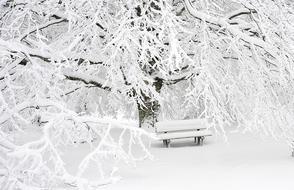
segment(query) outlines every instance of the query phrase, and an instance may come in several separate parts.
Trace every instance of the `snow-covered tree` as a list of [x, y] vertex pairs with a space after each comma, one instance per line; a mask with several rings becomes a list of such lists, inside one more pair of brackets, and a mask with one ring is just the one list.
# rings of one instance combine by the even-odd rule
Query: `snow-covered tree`
[[[7, 187], [43, 187], [47, 184], [39, 184], [35, 177], [52, 176], [47, 180], [63, 179], [69, 175], [63, 166], [59, 151], [62, 144], [68, 145], [77, 142], [99, 142], [84, 163], [91, 159], [101, 162], [97, 157], [108, 155], [124, 160], [134, 160], [131, 150], [124, 149], [123, 142], [125, 131], [129, 132], [129, 145], [136, 143], [144, 148], [145, 155], [150, 156], [142, 143], [141, 136], [148, 134], [128, 123], [116, 120], [122, 118], [139, 119], [139, 125], [151, 125], [158, 120], [159, 112], [163, 118], [185, 118], [190, 117], [207, 118], [216, 131], [224, 131], [224, 126], [233, 124], [248, 130], [272, 135], [277, 138], [283, 137], [290, 143], [293, 136], [293, 68], [293, 43], [294, 3], [288, 0], [271, 1], [267, 0], [195, 0], [81, 0], [1, 0], [0, 5], [0, 105], [1, 151], [5, 156], [0, 161], [7, 168], [0, 171], [0, 175], [7, 176], [7, 171], [16, 171], [2, 181], [7, 181]], [[16, 132], [32, 128], [38, 126], [42, 132], [40, 139], [26, 143], [18, 143], [13, 139]], [[70, 183], [81, 187], [86, 183], [79, 173]], [[43, 158], [49, 151], [53, 162], [50, 167], [43, 163], [48, 161]], [[108, 130], [118, 128], [122, 138], [116, 138]], [[117, 119], [104, 118], [110, 115]], [[24, 161], [18, 164], [25, 155]]]

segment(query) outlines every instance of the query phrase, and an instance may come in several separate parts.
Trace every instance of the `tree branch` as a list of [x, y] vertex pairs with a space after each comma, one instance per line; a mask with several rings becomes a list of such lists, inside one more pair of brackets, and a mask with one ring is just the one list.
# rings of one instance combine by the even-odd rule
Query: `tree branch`
[[75, 72], [67, 70], [65, 70], [64, 69], [63, 74], [68, 80], [77, 81], [79, 81], [84, 83], [87, 84], [91, 84], [102, 89], [109, 91], [111, 91], [111, 87], [107, 86], [104, 85], [105, 81], [103, 79], [99, 79], [99, 78], [95, 76], [95, 77], [83, 74], [84, 73]]
[[64, 22], [68, 22], [68, 20], [63, 18], [64, 19], [59, 19], [50, 21], [42, 25], [37, 26], [33, 29], [27, 32], [19, 38], [21, 42], [23, 40], [27, 37], [27, 36], [33, 33], [34, 33], [39, 30], [42, 30], [52, 25], [58, 24]]
[[253, 9], [243, 8], [241, 9], [239, 9], [228, 14], [226, 17], [227, 18], [230, 20], [234, 18], [242, 15], [247, 14], [257, 13], [257, 11]]
[[191, 15], [195, 18], [205, 22], [208, 23], [219, 26], [220, 28], [224, 28], [234, 36], [237, 37], [247, 43], [251, 45], [254, 45], [258, 47], [262, 48], [273, 57], [277, 58], [278, 54], [274, 47], [271, 44], [267, 43], [260, 38], [256, 38], [248, 35], [244, 33], [237, 27], [230, 24], [227, 19], [223, 18], [217, 18], [213, 16], [206, 14], [195, 9], [191, 3], [190, 0], [183, 0], [186, 7], [186, 8]]

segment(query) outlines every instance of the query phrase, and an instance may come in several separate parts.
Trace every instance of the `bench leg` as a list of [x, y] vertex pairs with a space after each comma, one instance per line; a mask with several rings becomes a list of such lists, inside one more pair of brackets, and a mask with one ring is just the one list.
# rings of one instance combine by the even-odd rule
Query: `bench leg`
[[163, 145], [166, 146], [167, 146], [167, 140], [163, 140]]
[[163, 140], [164, 147], [165, 145], [167, 148], [170, 147], [170, 139], [165, 139], [167, 140]]
[[168, 138], [166, 147], [169, 148], [170, 146], [170, 138], [169, 140]]
[[198, 145], [198, 138], [196, 137], [194, 137], [194, 143], [197, 143]]
[[203, 142], [205, 137], [203, 136], [201, 137], [199, 137], [199, 145], [203, 145]]
[[201, 137], [196, 137], [197, 139], [197, 145], [200, 145], [201, 141]]

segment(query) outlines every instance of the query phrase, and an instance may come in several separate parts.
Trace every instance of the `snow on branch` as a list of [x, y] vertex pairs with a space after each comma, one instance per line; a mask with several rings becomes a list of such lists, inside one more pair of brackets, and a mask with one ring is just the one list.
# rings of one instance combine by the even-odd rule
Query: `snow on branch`
[[246, 8], [243, 8], [233, 11], [226, 15], [226, 18], [231, 20], [232, 19], [237, 17], [241, 15], [248, 14], [258, 13], [255, 11], [257, 10], [251, 10]]
[[36, 32], [37, 31], [42, 30], [52, 25], [58, 24], [64, 22], [68, 22], [68, 20], [66, 19], [55, 19], [57, 20], [48, 21], [50, 22], [37, 26], [35, 27], [37, 28], [32, 29], [29, 31], [28, 31], [20, 37], [19, 36], [20, 41], [21, 41], [27, 37], [29, 35]]
[[[124, 162], [134, 164], [134, 161], [152, 157], [142, 140], [143, 137], [154, 138], [148, 133], [138, 128], [136, 122], [121, 119], [119, 120], [108, 118], [99, 118], [94, 115], [79, 115], [64, 107], [58, 103], [46, 100], [39, 99], [36, 103], [41, 106], [45, 106], [56, 107], [58, 111], [54, 113], [50, 112], [44, 113], [49, 120], [43, 127], [35, 132], [43, 134], [36, 140], [28, 139], [26, 143], [19, 144], [15, 144], [8, 138], [4, 136], [5, 132], [1, 130], [1, 146], [9, 148], [8, 150], [1, 148], [0, 164], [3, 168], [1, 176], [7, 179], [1, 182], [1, 187], [6, 188], [25, 188], [42, 189], [51, 186], [57, 187], [63, 183], [80, 188], [94, 188], [113, 182], [117, 179], [116, 174], [116, 163]], [[92, 149], [82, 158], [75, 174], [68, 172], [68, 165], [73, 160], [65, 160], [62, 155], [65, 150], [64, 145], [68, 148], [72, 147], [77, 151], [81, 148], [86, 146], [86, 142]], [[100, 179], [94, 182], [89, 181], [84, 175], [87, 170], [94, 166]], [[135, 156], [132, 149], [141, 148], [145, 151], [141, 156]], [[113, 165], [110, 169], [102, 163], [106, 161], [108, 166], [111, 161]], [[111, 136], [120, 136], [116, 139]], [[82, 142], [83, 145], [76, 144]]]
[[111, 87], [105, 85], [106, 81], [102, 79], [98, 79], [100, 78], [96, 76], [92, 76], [77, 72], [76, 71], [64, 70], [63, 73], [66, 78], [70, 80], [76, 81], [80, 81], [86, 84], [91, 84], [105, 90], [110, 91], [111, 91]]
[[267, 43], [261, 39], [252, 37], [246, 34], [245, 35], [242, 31], [241, 32], [237, 26], [234, 26], [229, 23], [226, 18], [217, 18], [213, 16], [204, 13], [196, 10], [193, 6], [190, 0], [184, 0], [186, 8], [192, 16], [200, 20], [211, 24], [216, 25], [227, 30], [233, 35], [238, 38], [243, 40], [251, 45], [255, 45], [262, 48], [272, 56], [278, 58], [279, 56], [277, 50], [271, 44]]

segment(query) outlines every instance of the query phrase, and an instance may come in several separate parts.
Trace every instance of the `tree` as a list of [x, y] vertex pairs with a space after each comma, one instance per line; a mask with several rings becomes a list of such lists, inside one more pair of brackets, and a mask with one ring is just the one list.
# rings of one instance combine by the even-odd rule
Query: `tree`
[[[117, 94], [129, 97], [129, 101], [136, 102], [137, 106], [139, 110], [140, 118], [148, 117], [153, 114], [153, 109], [158, 110], [158, 105], [159, 93], [163, 83], [175, 83], [191, 75], [191, 72], [177, 76], [169, 76], [172, 74], [188, 68], [186, 64], [182, 62], [183, 53], [175, 37], [177, 32], [174, 26], [178, 21], [171, 11], [171, 7], [160, 1], [148, 2], [127, 3], [119, 2], [97, 2], [96, 4], [86, 3], [75, 3], [64, 1], [56, 2], [52, 9], [48, 10], [48, 2], [38, 3], [16, 3], [14, 0], [11, 6], [20, 6], [20, 9], [9, 9], [7, 12], [7, 22], [15, 15], [23, 13], [23, 17], [19, 18], [19, 27], [23, 27], [21, 31], [13, 31], [23, 34], [17, 38], [16, 43], [26, 43], [22, 50], [17, 50], [9, 44], [10, 51], [26, 51], [27, 56], [40, 59], [46, 62], [55, 62], [61, 67], [68, 68], [64, 71], [64, 76], [70, 80], [79, 81], [109, 91], [114, 94]], [[45, 38], [49, 43], [35, 44], [40, 39]], [[36, 22], [30, 20], [26, 21], [27, 13], [34, 19], [39, 20]], [[21, 63], [25, 66], [28, 60], [25, 56]], [[61, 52], [59, 55], [53, 54], [51, 47], [56, 51]], [[43, 52], [36, 51], [41, 44]], [[72, 13], [65, 15], [60, 14], [63, 11]], [[103, 73], [107, 73], [102, 78], [97, 76]], [[173, 51], [168, 50], [169, 47], [174, 47]], [[160, 76], [157, 76], [159, 69], [161, 72]], [[131, 77], [134, 73], [138, 77]], [[77, 68], [74, 72], [71, 68]], [[56, 31], [52, 34], [51, 30]], [[97, 72], [94, 74], [90, 72]]]
[[[224, 126], [233, 124], [245, 129], [271, 135], [277, 138], [283, 137], [289, 144], [293, 135], [292, 117], [293, 113], [293, 99], [291, 95], [293, 91], [293, 2], [285, 0], [272, 1], [242, 0], [223, 1], [219, 0], [196, 1], [184, 0], [122, 0], [108, 1], [104, 0], [88, 1], [54, 0], [7, 0], [0, 3], [0, 52], [1, 56], [0, 85], [1, 89], [0, 112], [1, 134], [6, 151], [15, 150], [14, 143], [10, 138], [10, 131], [17, 131], [30, 126], [32, 122], [46, 130], [56, 133], [64, 131], [78, 139], [71, 138], [65, 142], [84, 141], [106, 135], [108, 140], [111, 135], [94, 131], [102, 127], [101, 123], [114, 124], [117, 120], [99, 119], [110, 115], [117, 117], [123, 113], [130, 118], [137, 118], [134, 114], [138, 114], [139, 125], [152, 125], [158, 120], [159, 110], [166, 117], [192, 117], [207, 118], [215, 130], [224, 132]], [[127, 127], [122, 123], [114, 125], [127, 130], [136, 137], [135, 133], [146, 134], [141, 130]], [[56, 123], [66, 123], [70, 128], [56, 128]], [[81, 131], [86, 135], [80, 139], [75, 132]], [[45, 135], [42, 142], [55, 142], [50, 138], [46, 140]], [[25, 146], [38, 146], [34, 143]], [[117, 148], [122, 145], [117, 142]], [[137, 142], [141, 144], [140, 137]]]

